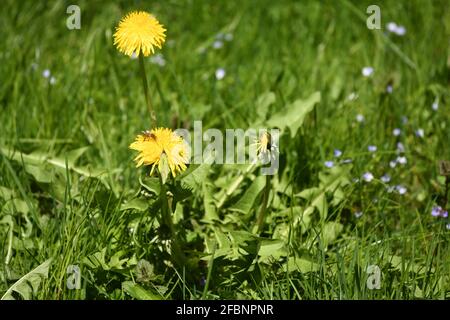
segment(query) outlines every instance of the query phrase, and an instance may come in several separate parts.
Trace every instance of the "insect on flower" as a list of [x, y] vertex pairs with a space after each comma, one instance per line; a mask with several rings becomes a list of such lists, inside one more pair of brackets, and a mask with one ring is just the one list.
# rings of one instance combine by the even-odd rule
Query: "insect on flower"
[[169, 128], [159, 128], [149, 131], [143, 131], [142, 134], [137, 136], [135, 141], [128, 147], [139, 152], [138, 156], [134, 159], [137, 163], [136, 167], [145, 166], [152, 166], [150, 174], [153, 174], [155, 168], [158, 167], [159, 172], [163, 177], [164, 182], [167, 177], [169, 170], [174, 178], [179, 173], [185, 170], [189, 161], [189, 151], [186, 142], [179, 136]]

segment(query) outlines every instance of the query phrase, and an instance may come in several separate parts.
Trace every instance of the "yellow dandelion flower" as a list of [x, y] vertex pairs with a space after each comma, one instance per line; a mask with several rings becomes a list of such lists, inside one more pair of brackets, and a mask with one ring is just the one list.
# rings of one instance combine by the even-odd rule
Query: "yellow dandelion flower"
[[154, 172], [155, 167], [158, 166], [161, 175], [163, 175], [164, 168], [160, 167], [167, 165], [174, 178], [177, 173], [184, 171], [187, 167], [187, 164], [189, 160], [189, 153], [187, 145], [183, 138], [179, 136], [170, 129], [166, 128], [158, 128], [150, 131], [146, 131], [142, 134], [137, 136], [135, 141], [129, 147], [140, 152], [135, 159], [138, 168], [143, 165], [151, 165], [152, 167], [150, 174]]
[[267, 150], [271, 150], [271, 137], [269, 133], [268, 132], [264, 132], [256, 142], [257, 146], [257, 153], [260, 154], [265, 154], [269, 151]]
[[148, 56], [154, 53], [156, 47], [160, 49], [165, 40], [165, 32], [166, 30], [153, 15], [143, 11], [136, 11], [128, 14], [121, 20], [114, 35], [114, 43], [119, 51], [129, 56], [133, 56], [133, 52], [137, 57], [141, 51], [144, 56]]
[[265, 163], [275, 158], [276, 154], [278, 154], [278, 146], [272, 141], [272, 137], [266, 130], [265, 132], [261, 134], [259, 138], [255, 140], [256, 146], [256, 150], [258, 158], [264, 163]]

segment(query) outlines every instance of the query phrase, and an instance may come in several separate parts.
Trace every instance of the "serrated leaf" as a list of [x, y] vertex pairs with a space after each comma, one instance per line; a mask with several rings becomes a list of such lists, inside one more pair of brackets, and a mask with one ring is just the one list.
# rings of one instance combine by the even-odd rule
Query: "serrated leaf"
[[266, 176], [257, 176], [252, 183], [250, 187], [246, 190], [244, 194], [230, 209], [231, 210], [240, 212], [244, 214], [248, 214], [253, 207], [257, 198], [261, 192], [264, 188], [266, 181]]
[[325, 224], [323, 228], [323, 232], [322, 236], [323, 240], [325, 246], [327, 246], [335, 241], [342, 231], [343, 229], [343, 225], [337, 222], [330, 221]]
[[46, 183], [51, 183], [52, 181], [52, 177], [53, 177], [52, 173], [47, 170], [43, 168], [43, 165], [31, 165], [29, 164], [24, 167], [26, 172], [32, 175], [37, 182]]
[[146, 290], [139, 285], [130, 281], [126, 281], [122, 283], [122, 289], [132, 297], [139, 300], [161, 300], [163, 297], [159, 295]]
[[147, 210], [149, 206], [149, 204], [147, 200], [141, 199], [134, 199], [130, 201], [121, 205], [120, 210], [122, 211], [132, 209], [134, 209], [140, 212], [143, 212]]
[[263, 258], [270, 257], [270, 256], [279, 258], [281, 256], [285, 255], [286, 253], [284, 249], [285, 247], [284, 241], [280, 240], [262, 240], [258, 253], [259, 256]]
[[264, 120], [268, 114], [270, 105], [271, 105], [276, 101], [276, 97], [274, 93], [272, 92], [265, 92], [258, 97], [255, 104], [255, 108], [257, 119], [258, 120]]
[[294, 138], [298, 130], [302, 125], [307, 114], [311, 112], [316, 104], [320, 102], [321, 98], [320, 92], [315, 92], [305, 100], [299, 99], [288, 105], [284, 108], [278, 112], [273, 115], [267, 122], [269, 127], [278, 127], [283, 131], [288, 127], [292, 138]]
[[159, 178], [153, 177], [146, 177], [143, 179], [139, 178], [139, 181], [142, 187], [143, 187], [147, 190], [159, 196], [161, 188]]
[[314, 272], [319, 270], [319, 265], [309, 260], [302, 258], [289, 257], [289, 261], [283, 264], [283, 269], [285, 272], [289, 272], [298, 271], [302, 273]]
[[183, 186], [191, 189], [192, 190], [202, 190], [202, 186], [204, 181], [206, 180], [210, 170], [212, 164], [204, 163], [200, 165], [191, 165], [187, 171], [181, 176], [179, 178]]
[[23, 299], [28, 300], [32, 299], [36, 294], [39, 287], [43, 279], [47, 278], [50, 265], [52, 259], [48, 259], [40, 265], [22, 277], [9, 288], [0, 300], [16, 300], [12, 294], [15, 292], [21, 295]]
[[204, 220], [207, 221], [217, 220], [219, 219], [214, 202], [213, 196], [212, 193], [212, 187], [211, 185], [206, 183], [207, 182], [203, 182], [202, 186], [203, 194], [203, 202], [205, 210]]

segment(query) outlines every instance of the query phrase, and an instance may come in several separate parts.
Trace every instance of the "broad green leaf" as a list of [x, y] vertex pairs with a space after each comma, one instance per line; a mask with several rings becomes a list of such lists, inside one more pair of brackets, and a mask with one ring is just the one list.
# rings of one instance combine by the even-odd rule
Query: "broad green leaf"
[[292, 138], [294, 138], [298, 130], [302, 125], [307, 114], [313, 110], [315, 105], [320, 102], [321, 98], [320, 92], [315, 92], [309, 97], [305, 100], [299, 99], [290, 104], [278, 112], [273, 115], [267, 122], [268, 126], [273, 127], [278, 127], [283, 131], [288, 127]]
[[160, 193], [160, 189], [161, 189], [159, 178], [153, 177], [145, 177], [144, 179], [140, 178], [139, 177], [139, 181], [142, 187], [143, 187], [147, 190], [157, 195], [161, 194]]
[[283, 264], [283, 269], [285, 272], [289, 272], [298, 271], [302, 273], [314, 272], [319, 270], [319, 265], [309, 260], [302, 258], [289, 257], [289, 261]]
[[13, 199], [14, 191], [8, 188], [1, 186], [0, 187], [0, 197], [4, 199], [5, 200], [10, 200], [12, 197]]
[[279, 212], [278, 212], [277, 216], [278, 215], [289, 217], [292, 217], [293, 221], [293, 223], [295, 226], [299, 224], [300, 225], [302, 229], [302, 233], [306, 232], [310, 225], [310, 223], [312, 219], [312, 215], [314, 211], [314, 207], [307, 207], [305, 210], [303, 207], [299, 206], [295, 206], [283, 210]]
[[141, 199], [134, 199], [121, 205], [120, 210], [124, 211], [122, 210], [134, 209], [140, 212], [146, 211], [147, 210], [149, 206], [149, 202], [147, 200]]
[[104, 270], [109, 270], [109, 267], [105, 260], [106, 251], [106, 247], [99, 251], [94, 253], [88, 256], [83, 259], [83, 263], [89, 267], [90, 268], [95, 269], [100, 267]]
[[260, 245], [259, 252], [258, 250], [258, 255], [263, 258], [272, 256], [278, 258], [286, 254], [284, 241], [280, 240], [263, 240]]
[[70, 166], [74, 166], [77, 161], [89, 148], [90, 147], [83, 147], [69, 151], [65, 156], [64, 159], [68, 158], [67, 159], [67, 161]]
[[328, 203], [326, 197], [325, 191], [322, 190], [318, 188], [312, 188], [303, 191], [297, 194], [296, 196], [303, 198], [307, 200], [308, 200], [308, 207], [304, 210], [309, 212], [310, 213], [311, 213], [309, 208], [315, 208], [319, 211], [321, 219], [323, 219], [323, 220], [327, 217], [328, 211]]
[[348, 176], [349, 171], [351, 168], [351, 166], [344, 167], [340, 166], [338, 167], [334, 167], [327, 172], [320, 172], [319, 175], [320, 184], [321, 188], [328, 192], [335, 192], [338, 188], [346, 185], [350, 183]]
[[23, 299], [28, 300], [32, 299], [36, 294], [41, 283], [43, 279], [48, 277], [48, 273], [51, 260], [52, 259], [48, 259], [40, 265], [22, 277], [8, 289], [1, 299], [2, 300], [16, 300], [12, 294], [14, 292], [15, 292], [21, 295]]
[[53, 177], [52, 173], [45, 169], [43, 164], [38, 166], [39, 165], [31, 165], [29, 164], [24, 167], [27, 172], [32, 175], [37, 182], [46, 183], [51, 183], [52, 181], [52, 177]]
[[205, 212], [204, 219], [205, 221], [209, 221], [218, 220], [219, 219], [214, 202], [213, 196], [212, 193], [212, 185], [205, 182], [204, 181], [202, 185], [203, 193], [203, 201]]
[[257, 98], [255, 105], [255, 115], [257, 116], [257, 120], [264, 120], [268, 114], [270, 105], [271, 105], [276, 101], [276, 97], [274, 93], [272, 92], [265, 92]]
[[244, 214], [248, 214], [255, 204], [255, 202], [261, 192], [264, 188], [266, 180], [266, 176], [257, 176], [250, 186], [244, 193], [244, 195], [229, 209], [240, 212]]
[[322, 237], [323, 237], [324, 245], [327, 246], [335, 241], [342, 231], [343, 229], [343, 225], [337, 222], [334, 222], [330, 221], [325, 224], [323, 228], [323, 232]]
[[21, 164], [39, 166], [41, 166], [46, 163], [60, 169], [66, 170], [66, 166], [70, 170], [84, 176], [102, 179], [107, 172], [103, 169], [93, 168], [89, 165], [84, 167], [75, 166], [74, 161], [86, 151], [86, 148], [76, 149], [67, 153], [68, 157], [66, 163], [66, 157], [53, 157], [40, 151], [38, 151], [28, 154], [23, 153], [13, 149], [4, 147], [0, 147], [0, 152], [9, 158], [18, 162]]
[[111, 257], [111, 258], [108, 264], [109, 268], [112, 269], [119, 270], [124, 269], [125, 266], [123, 265], [129, 260], [127, 257], [122, 259], [120, 258], [126, 253], [122, 250], [117, 252]]
[[151, 292], [143, 288], [139, 285], [130, 281], [126, 281], [122, 283], [122, 289], [132, 297], [139, 300], [161, 300], [163, 297], [160, 295]]
[[179, 178], [183, 186], [189, 188], [193, 190], [202, 190], [203, 182], [207, 180], [207, 177], [211, 167], [211, 164], [205, 163], [200, 164], [202, 165], [191, 165], [187, 171], [181, 176]]

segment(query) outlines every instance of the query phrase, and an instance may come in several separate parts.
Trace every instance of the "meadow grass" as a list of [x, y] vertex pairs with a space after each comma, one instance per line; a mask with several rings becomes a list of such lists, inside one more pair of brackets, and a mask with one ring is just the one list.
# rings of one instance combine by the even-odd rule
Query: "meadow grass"
[[[81, 1], [81, 30], [66, 29], [68, 1], [23, 1], [3, 0], [0, 16], [0, 230], [0, 296], [25, 275], [51, 257], [45, 277], [32, 278], [36, 287], [29, 298], [42, 299], [446, 299], [450, 297], [449, 219], [431, 216], [432, 207], [444, 204], [445, 182], [437, 167], [438, 160], [450, 160], [449, 57], [450, 14], [447, 1], [380, 1], [382, 30], [368, 30], [366, 9], [372, 1], [271, 1], [267, 0], [223, 1]], [[167, 40], [161, 52], [166, 63], [163, 67], [145, 58], [151, 93], [160, 126], [191, 129], [195, 120], [203, 120], [203, 128], [247, 128], [283, 112], [294, 102], [320, 92], [321, 99], [296, 132], [285, 128], [279, 142], [280, 170], [272, 179], [263, 234], [254, 235], [253, 228], [263, 198], [257, 172], [243, 176], [244, 167], [235, 165], [199, 166], [189, 174], [195, 182], [171, 188], [174, 199], [174, 219], [188, 262], [181, 268], [170, 263], [169, 246], [155, 219], [158, 209], [154, 180], [148, 177], [148, 169], [135, 169], [132, 152], [127, 148], [135, 136], [150, 125], [137, 62], [119, 53], [111, 42], [115, 26], [124, 14], [136, 8], [152, 12], [167, 28]], [[66, 286], [70, 264], [81, 267], [81, 289], [72, 291]], [[370, 288], [368, 266], [377, 266], [381, 273], [379, 289]], [[391, 20], [406, 27], [406, 34], [401, 36], [388, 32], [385, 25]], [[238, 176], [244, 177], [232, 194], [218, 207], [219, 201]], [[391, 167], [389, 163], [402, 155], [408, 162]], [[369, 65], [374, 71], [370, 77], [364, 77], [361, 70]], [[214, 73], [221, 67], [227, 74], [219, 81]], [[369, 171], [375, 178], [367, 183], [362, 176]], [[334, 149], [343, 151], [339, 159], [333, 156]], [[324, 162], [333, 160], [333, 168], [326, 168]], [[14, 296], [31, 290], [22, 287]], [[377, 146], [376, 152], [367, 151], [370, 145]], [[223, 47], [213, 48], [219, 38]], [[47, 69], [51, 74], [48, 79], [42, 75]], [[389, 183], [380, 179], [389, 173]], [[401, 131], [397, 137], [392, 132], [398, 127]], [[351, 163], [341, 164], [342, 159], [352, 159]]]

